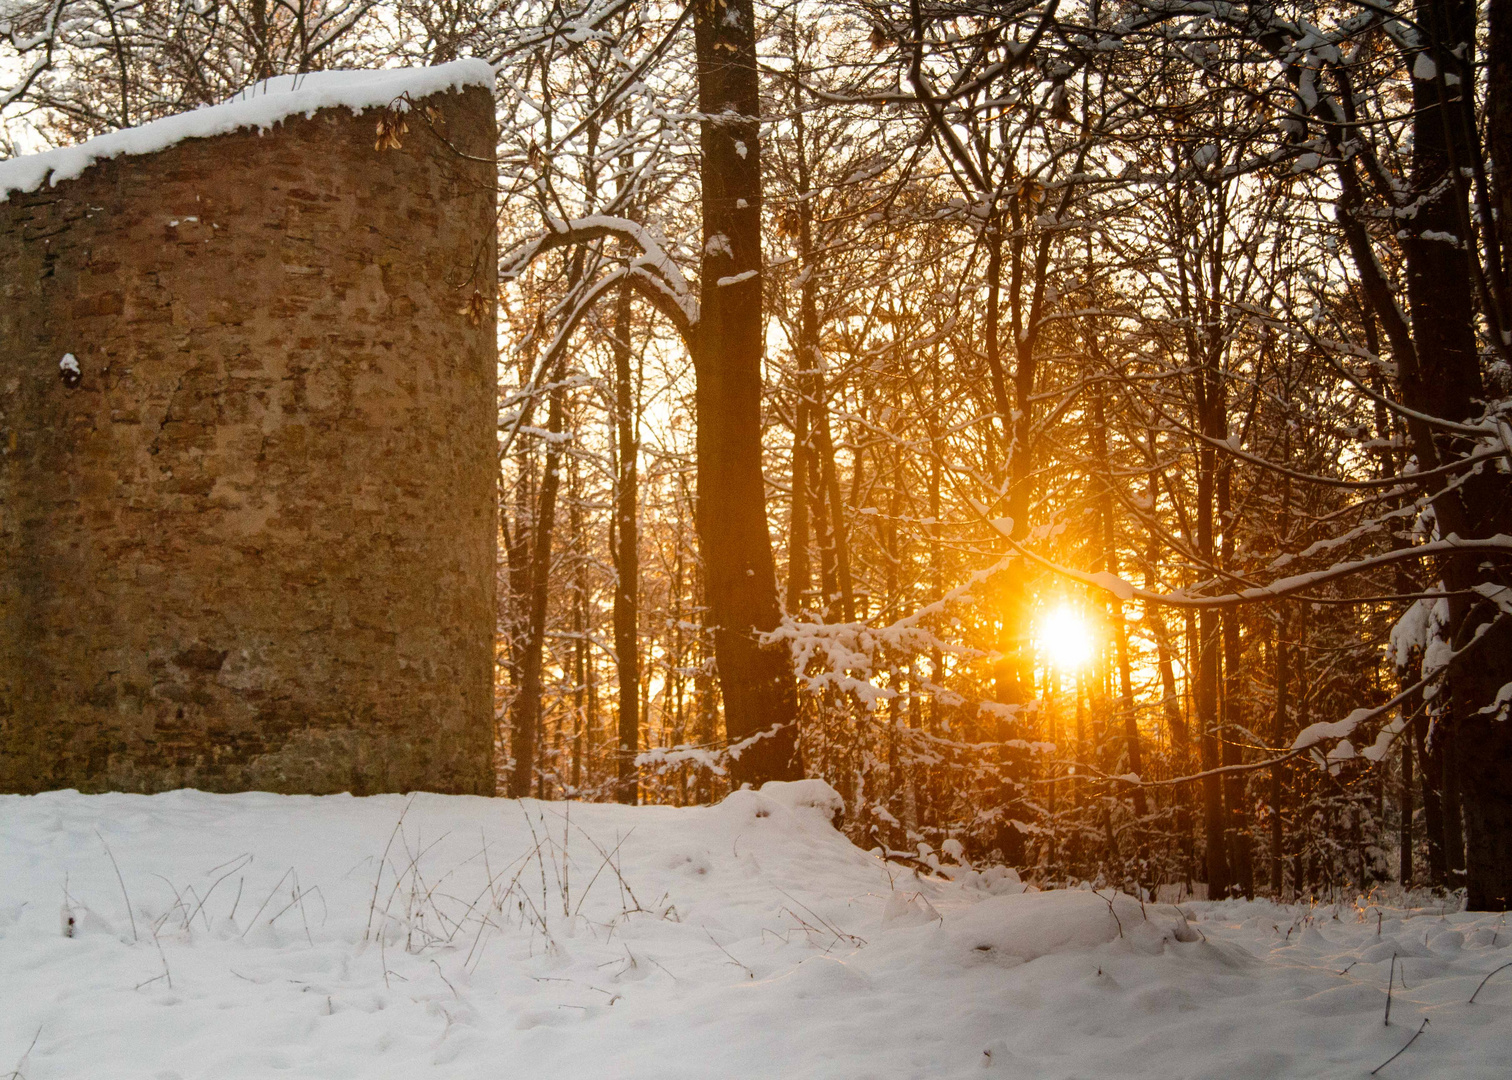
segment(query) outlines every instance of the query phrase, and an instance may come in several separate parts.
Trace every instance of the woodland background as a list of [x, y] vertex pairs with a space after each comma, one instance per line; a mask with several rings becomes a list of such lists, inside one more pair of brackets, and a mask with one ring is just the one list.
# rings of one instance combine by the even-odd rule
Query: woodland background
[[[499, 711], [501, 792], [680, 804], [718, 799], [734, 784], [802, 773], [827, 779], [845, 796], [847, 832], [902, 859], [1002, 859], [1043, 882], [1207, 883], [1210, 892], [1302, 896], [1387, 883], [1467, 890], [1472, 906], [1504, 908], [1512, 891], [1512, 596], [1511, 527], [1512, 2], [1125, 0], [802, 2], [603, 0], [0, 0], [0, 157], [90, 136], [223, 99], [264, 77], [307, 70], [486, 58], [498, 65], [501, 306]], [[443, 137], [398, 103], [380, 120], [396, 138]], [[1090, 654], [1078, 664], [1045, 623], [1052, 613], [1084, 628]]]

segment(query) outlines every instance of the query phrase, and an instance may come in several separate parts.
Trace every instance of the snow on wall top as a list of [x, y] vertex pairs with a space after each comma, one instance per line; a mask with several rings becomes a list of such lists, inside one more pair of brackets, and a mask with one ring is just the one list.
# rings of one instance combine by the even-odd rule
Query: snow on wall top
[[225, 102], [102, 135], [71, 147], [65, 147], [0, 161], [0, 203], [15, 191], [27, 192], [80, 176], [93, 163], [119, 156], [155, 153], [186, 139], [211, 137], [250, 127], [266, 130], [294, 114], [312, 115], [320, 109], [343, 106], [359, 113], [368, 108], [385, 107], [403, 94], [417, 100], [439, 92], [477, 86], [493, 91], [494, 69], [484, 60], [466, 59], [432, 67], [324, 71], [276, 77], [253, 85]]

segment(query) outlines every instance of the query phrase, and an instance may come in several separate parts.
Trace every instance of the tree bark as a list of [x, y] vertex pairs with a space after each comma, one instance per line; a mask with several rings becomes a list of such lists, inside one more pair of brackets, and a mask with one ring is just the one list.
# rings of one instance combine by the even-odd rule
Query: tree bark
[[634, 760], [639, 748], [639, 710], [640, 666], [638, 605], [639, 589], [638, 464], [637, 410], [631, 368], [632, 346], [632, 295], [629, 287], [622, 287], [617, 297], [612, 348], [615, 377], [615, 426], [618, 473], [615, 494], [612, 553], [616, 575], [613, 619], [618, 685], [616, 801], [634, 805], [638, 800], [638, 776]]
[[797, 393], [795, 404], [794, 435], [791, 471], [791, 494], [788, 545], [788, 572], [786, 598], [786, 612], [797, 616], [803, 609], [803, 599], [810, 585], [809, 538], [809, 461], [812, 453], [810, 445], [810, 408], [807, 396], [807, 381], [803, 370], [796, 372]]
[[1419, 767], [1421, 794], [1425, 817], [1425, 830], [1428, 848], [1429, 884], [1436, 888], [1447, 888], [1447, 873], [1441, 793], [1438, 786], [1442, 770], [1438, 762], [1439, 747], [1429, 748], [1427, 741], [1428, 719], [1424, 714], [1413, 719], [1411, 734], [1415, 754]]
[[[1221, 764], [1218, 739], [1221, 639], [1220, 614], [1205, 606], [1198, 614], [1197, 664], [1195, 701], [1199, 731], [1199, 748], [1202, 770], [1209, 773]], [[1206, 869], [1211, 899], [1226, 897], [1232, 881], [1227, 850], [1222, 787], [1219, 776], [1209, 775], [1202, 779], [1206, 849]], [[1198, 552], [1211, 565], [1214, 561], [1214, 505], [1217, 452], [1207, 442], [1198, 451], [1198, 477], [1196, 537]], [[1227, 436], [1221, 399], [1222, 389], [1214, 363], [1205, 364], [1199, 376], [1199, 411], [1204, 435], [1224, 440]]]
[[1452, 889], [1466, 885], [1466, 868], [1460, 781], [1460, 750], [1457, 730], [1449, 724], [1442, 724], [1434, 730], [1433, 737], [1441, 743], [1440, 763], [1442, 771], [1441, 784], [1445, 855], [1448, 884]]
[[[1239, 732], [1242, 724], [1243, 649], [1237, 611], [1230, 609], [1223, 613], [1224, 682], [1223, 687], [1223, 742], [1221, 758], [1225, 766], [1240, 764]], [[1247, 799], [1247, 781], [1244, 774], [1229, 774], [1225, 779], [1226, 844], [1230, 860], [1230, 872], [1235, 885], [1249, 898], [1254, 892]]]
[[[1491, 163], [1493, 205], [1497, 212], [1495, 244], [1491, 254], [1504, 290], [1512, 277], [1512, 0], [1490, 0], [1488, 7], [1488, 41], [1486, 53], [1486, 125]], [[1508, 299], [1503, 292], [1503, 304]]]
[[542, 711], [542, 673], [545, 627], [548, 604], [552, 541], [563, 443], [555, 437], [563, 431], [565, 390], [561, 384], [562, 368], [554, 371], [548, 416], [546, 460], [535, 519], [528, 574], [528, 599], [520, 685], [512, 704], [511, 749], [513, 764], [509, 787], [509, 796], [517, 798], [529, 797], [531, 790]]
[[576, 456], [568, 459], [569, 473], [569, 519], [574, 560], [574, 578], [572, 604], [574, 721], [570, 753], [570, 790], [566, 795], [573, 798], [581, 797], [584, 749], [589, 718], [588, 671], [591, 661], [589, 653], [588, 557], [583, 518], [583, 504], [580, 473]]
[[697, 519], [728, 739], [744, 746], [729, 768], [735, 783], [797, 778], [803, 775], [797, 740], [795, 681], [786, 649], [762, 644], [759, 636], [776, 628], [780, 615], [766, 514], [761, 439], [761, 411], [763, 335], [761, 221], [760, 107], [753, 0], [694, 0], [694, 28], [701, 127], [701, 202], [703, 237], [700, 313], [691, 348], [696, 376]]
[[[1512, 719], [1479, 713], [1482, 702], [1493, 700], [1506, 679], [1505, 662], [1499, 664], [1473, 662], [1465, 665], [1468, 670], [1456, 679], [1456, 692], [1465, 698], [1458, 706], [1462, 719], [1455, 734], [1455, 746], [1446, 747], [1446, 757], [1457, 756], [1460, 786], [1463, 791], [1464, 846], [1469, 908], [1475, 910], [1508, 910], [1512, 905], [1512, 802], [1504, 794], [1512, 790]], [[1512, 626], [1502, 622], [1487, 633], [1496, 639], [1484, 642], [1479, 648], [1489, 655], [1505, 657], [1512, 652]], [[1500, 793], [1502, 797], [1487, 797], [1489, 793]], [[1459, 849], [1451, 847], [1451, 856]]]
[[[1092, 456], [1099, 473], [1097, 480], [1099, 487], [1096, 503], [1100, 522], [1099, 557], [1092, 568], [1115, 574], [1119, 571], [1111, 490], [1112, 479], [1107, 447], [1105, 405], [1100, 385], [1094, 391], [1090, 435]], [[1128, 771], [1143, 777], [1143, 759], [1133, 693], [1131, 660], [1129, 655], [1127, 629], [1122, 602], [1110, 593], [1107, 597], [1106, 623], [1114, 641], [1119, 680], [1119, 702]], [[1136, 817], [1144, 818], [1149, 810], [1144, 787], [1136, 785], [1132, 789], [1132, 807]], [[1101, 357], [1095, 338], [1088, 342], [1097, 368], [1101, 369]]]
[[[1474, 322], [1473, 268], [1467, 243], [1449, 244], [1436, 239], [1438, 234], [1463, 235], [1468, 215], [1458, 170], [1470, 160], [1472, 134], [1461, 121], [1463, 95], [1471, 93], [1477, 9], [1470, 0], [1425, 0], [1417, 6], [1439, 77], [1414, 79], [1413, 187], [1420, 196], [1411, 230], [1403, 244], [1407, 257], [1407, 289], [1417, 364], [1406, 372], [1404, 395], [1413, 407], [1450, 420], [1473, 417], [1484, 394]], [[1512, 819], [1512, 747], [1504, 728], [1479, 712], [1504, 682], [1512, 681], [1512, 660], [1506, 648], [1481, 646], [1475, 664], [1456, 665], [1449, 678], [1451, 716], [1442, 717], [1444, 834], [1451, 886], [1462, 866], [1472, 905], [1504, 908], [1512, 891], [1512, 854], [1508, 854], [1504, 824]], [[1439, 531], [1485, 536], [1504, 529], [1508, 513], [1508, 479], [1494, 469], [1466, 479], [1462, 492], [1435, 500]], [[1449, 601], [1451, 640], [1462, 647], [1492, 615], [1461, 595]], [[1466, 590], [1483, 578], [1480, 559], [1461, 557], [1444, 561], [1444, 580], [1451, 590]], [[1463, 437], [1439, 436], [1437, 451], [1447, 458], [1470, 449]], [[1504, 102], [1505, 83], [1488, 87], [1491, 97]], [[1448, 71], [1460, 81], [1451, 89], [1442, 77]], [[1508, 75], [1503, 66], [1492, 71], [1493, 79]], [[1492, 154], [1498, 152], [1493, 130]]]
[[1410, 734], [1404, 731], [1399, 737], [1401, 744], [1400, 752], [1399, 825], [1399, 880], [1404, 889], [1411, 887], [1413, 879], [1413, 822], [1414, 800], [1414, 762]]
[[[797, 350], [797, 398], [795, 408], [790, 530], [788, 558], [787, 609], [790, 614], [798, 614], [810, 582], [809, 542], [814, 436], [816, 406], [822, 399], [822, 358], [819, 347], [819, 322], [817, 302], [817, 263], [813, 249], [813, 208], [803, 109], [799, 101], [794, 108], [794, 149], [798, 188], [798, 254], [802, 275]], [[824, 499], [824, 490], [817, 490], [818, 500]]]
[[[1285, 746], [1288, 734], [1290, 644], [1288, 640], [1288, 607], [1283, 604], [1278, 621], [1275, 651], [1275, 707], [1272, 730], [1272, 742], [1274, 746]], [[1271, 816], [1270, 829], [1270, 887], [1273, 898], [1280, 902], [1284, 889], [1284, 856], [1285, 836], [1283, 810], [1285, 791], [1284, 764], [1271, 768], [1270, 787]]]

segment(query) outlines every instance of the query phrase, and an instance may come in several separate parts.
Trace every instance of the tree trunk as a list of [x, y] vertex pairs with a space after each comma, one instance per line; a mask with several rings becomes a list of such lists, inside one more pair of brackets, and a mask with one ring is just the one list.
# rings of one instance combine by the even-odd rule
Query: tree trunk
[[[1287, 638], [1288, 626], [1288, 607], [1283, 604], [1278, 621], [1275, 655], [1275, 707], [1272, 731], [1272, 744], [1277, 747], [1287, 745], [1288, 733], [1290, 643]], [[1284, 764], [1271, 768], [1270, 785], [1271, 819], [1270, 826], [1270, 886], [1273, 899], [1281, 901], [1284, 889], [1284, 855], [1285, 837], [1283, 811], [1285, 788]]]
[[549, 595], [552, 538], [560, 477], [561, 441], [553, 437], [563, 432], [565, 390], [561, 384], [563, 372], [559, 366], [554, 373], [550, 398], [545, 470], [541, 485], [529, 562], [527, 615], [521, 669], [521, 684], [513, 702], [511, 733], [511, 750], [513, 766], [509, 787], [510, 797], [521, 798], [530, 796], [542, 711], [544, 633]]
[[[1512, 720], [1476, 712], [1483, 702], [1494, 700], [1500, 687], [1509, 681], [1505, 659], [1495, 662], [1476, 661], [1466, 665], [1470, 670], [1462, 677], [1456, 676], [1456, 692], [1468, 699], [1458, 705], [1462, 720], [1455, 735], [1461, 789], [1466, 793], [1462, 803], [1469, 908], [1475, 910], [1508, 910], [1512, 903], [1512, 798]], [[1498, 639], [1481, 644], [1483, 654], [1504, 659], [1512, 650], [1512, 628], [1504, 623], [1488, 633]]]
[[[1239, 732], [1242, 726], [1243, 649], [1238, 609], [1227, 608], [1222, 615], [1223, 681], [1222, 686], [1222, 741], [1221, 760], [1225, 766], [1240, 764]], [[1249, 898], [1253, 897], [1253, 869], [1251, 857], [1246, 777], [1242, 774], [1228, 774], [1224, 779], [1225, 837], [1232, 881]], [[1220, 465], [1216, 479], [1217, 513], [1222, 536], [1219, 548], [1219, 565], [1230, 570], [1234, 560], [1235, 513], [1232, 496], [1233, 461], [1227, 458]], [[1220, 389], [1217, 399], [1221, 402], [1224, 396]], [[1227, 428], [1226, 416], [1221, 423]]]
[[1441, 743], [1441, 784], [1446, 868], [1449, 887], [1455, 888], [1467, 885], [1464, 838], [1462, 827], [1460, 771], [1460, 750], [1458, 732], [1451, 724], [1442, 724], [1435, 727], [1433, 738]]
[[826, 621], [852, 622], [855, 618], [854, 592], [850, 568], [848, 542], [845, 530], [845, 507], [837, 470], [822, 372], [817, 369], [818, 353], [814, 353], [815, 369], [810, 377], [811, 435], [815, 442], [814, 455], [820, 481], [819, 494], [826, 507], [823, 519], [827, 524], [825, 536], [826, 585], [822, 614]]
[[1435, 888], [1446, 888], [1447, 874], [1441, 794], [1438, 786], [1442, 770], [1437, 763], [1439, 747], [1429, 748], [1427, 744], [1428, 717], [1419, 714], [1412, 722], [1411, 736], [1419, 770], [1421, 793], [1425, 816], [1425, 830], [1428, 848], [1429, 884]]
[[635, 756], [639, 750], [639, 713], [640, 663], [638, 629], [639, 568], [637, 407], [631, 368], [633, 323], [632, 295], [629, 287], [622, 287], [617, 298], [612, 349], [615, 377], [616, 452], [618, 473], [615, 495], [612, 553], [616, 575], [613, 616], [618, 686], [617, 760], [615, 797], [620, 803], [635, 804], [639, 796]]
[[1401, 745], [1400, 753], [1399, 824], [1399, 880], [1404, 889], [1410, 888], [1413, 880], [1413, 822], [1414, 800], [1414, 763], [1410, 733], [1405, 731], [1399, 737]]
[[583, 755], [588, 717], [589, 613], [588, 551], [583, 524], [583, 504], [580, 474], [576, 456], [569, 458], [569, 500], [571, 540], [575, 566], [572, 604], [574, 721], [570, 753], [570, 797], [581, 798]]
[[[1112, 479], [1107, 447], [1105, 408], [1101, 386], [1094, 390], [1091, 428], [1089, 432], [1094, 463], [1099, 473], [1097, 480], [1099, 489], [1096, 502], [1100, 521], [1099, 556], [1092, 568], [1116, 575], [1119, 571], [1111, 490]], [[1120, 690], [1119, 703], [1128, 771], [1143, 778], [1143, 761], [1133, 692], [1131, 659], [1129, 655], [1127, 627], [1121, 601], [1110, 592], [1107, 597], [1106, 622], [1115, 645]], [[1144, 818], [1148, 811], [1147, 797], [1143, 787], [1136, 784], [1132, 789], [1132, 805], [1135, 817]], [[1097, 367], [1101, 369], [1101, 357], [1094, 337], [1088, 343]]]
[[[1222, 616], [1224, 670], [1222, 712], [1223, 732], [1221, 759], [1226, 766], [1240, 764], [1239, 733], [1242, 727], [1243, 650], [1237, 610], [1227, 609]], [[1235, 885], [1249, 898], [1254, 892], [1247, 799], [1247, 781], [1244, 774], [1228, 774], [1224, 779], [1224, 797], [1226, 821], [1226, 844], [1230, 862], [1230, 872]]]
[[1491, 161], [1492, 199], [1496, 212], [1496, 243], [1492, 250], [1493, 273], [1497, 272], [1502, 288], [1503, 316], [1507, 316], [1505, 291], [1512, 276], [1512, 0], [1490, 0], [1488, 7], [1488, 40], [1486, 52], [1486, 126]]
[[813, 249], [813, 212], [802, 103], [794, 108], [794, 148], [798, 187], [799, 236], [798, 251], [802, 277], [795, 377], [798, 391], [795, 409], [790, 529], [788, 558], [787, 613], [798, 614], [811, 580], [808, 547], [811, 491], [822, 501], [825, 492], [811, 485], [816, 407], [822, 393], [822, 358], [819, 347], [819, 323], [817, 303], [817, 263]]
[[[1217, 738], [1220, 636], [1217, 616], [1207, 607], [1199, 613], [1198, 621], [1196, 706], [1199, 729], [1199, 748], [1202, 770], [1208, 774], [1219, 766], [1219, 750]], [[1222, 792], [1219, 775], [1205, 775], [1202, 780], [1206, 850], [1206, 868], [1210, 899], [1226, 897], [1231, 883], [1226, 849]]]
[[[1467, 210], [1458, 170], [1470, 161], [1472, 132], [1465, 129], [1461, 96], [1472, 92], [1477, 9], [1471, 0], [1425, 0], [1417, 6], [1438, 69], [1457, 75], [1459, 83], [1450, 88], [1442, 77], [1413, 79], [1414, 119], [1412, 182], [1420, 200], [1406, 241], [1408, 296], [1417, 355], [1416, 380], [1403, 380], [1409, 405], [1439, 417], [1459, 421], [1474, 416], [1484, 395], [1475, 327], [1471, 258], [1467, 244], [1442, 243], [1437, 234], [1463, 235]], [[1506, 824], [1512, 820], [1512, 747], [1503, 724], [1478, 712], [1512, 676], [1508, 648], [1482, 644], [1474, 663], [1460, 665], [1449, 675], [1452, 716], [1444, 718], [1444, 822], [1450, 884], [1458, 884], [1461, 865], [1473, 907], [1505, 907], [1512, 888], [1512, 855], [1508, 851]], [[1468, 477], [1460, 494], [1434, 500], [1441, 532], [1486, 536], [1506, 529], [1509, 502], [1507, 477], [1493, 469]], [[1451, 640], [1463, 647], [1492, 615], [1460, 595], [1450, 601]], [[1451, 590], [1466, 590], [1483, 578], [1480, 559], [1463, 557], [1444, 561], [1444, 580]], [[1505, 58], [1492, 71], [1490, 112], [1505, 107]], [[1462, 437], [1440, 436], [1441, 454], [1455, 456], [1471, 448]], [[1498, 12], [1497, 28], [1505, 32], [1505, 12]], [[1493, 127], [1492, 156], [1500, 147]]]
[[[498, 590], [498, 616], [500, 631], [505, 640], [503, 662], [508, 680], [508, 689], [496, 718], [496, 748], [513, 741], [512, 724], [523, 679], [523, 659], [527, 620], [526, 613], [529, 573], [529, 539], [533, 510], [528, 456], [522, 450], [516, 455], [519, 468], [514, 495], [514, 527], [510, 529], [502, 482], [503, 472], [501, 467], [499, 491], [503, 532], [503, 587]], [[501, 785], [496, 774], [496, 787], [507, 791], [512, 783], [511, 777], [504, 777]]]
[[700, 315], [691, 349], [696, 376], [697, 519], [728, 739], [744, 746], [729, 770], [735, 783], [797, 778], [803, 775], [797, 741], [795, 680], [786, 648], [763, 645], [758, 636], [776, 628], [780, 617], [762, 474], [761, 414], [763, 331], [761, 225], [760, 105], [753, 0], [697, 0], [693, 8], [701, 126], [701, 206], [703, 226]]
[[804, 370], [796, 372], [797, 392], [795, 405], [794, 440], [792, 453], [790, 519], [788, 542], [788, 573], [785, 611], [790, 615], [798, 616], [803, 611], [803, 600], [810, 584], [809, 539], [809, 463], [812, 452], [810, 444], [810, 407], [807, 394], [807, 380]]
[[[1205, 606], [1199, 611], [1196, 648], [1197, 657], [1195, 702], [1199, 732], [1199, 749], [1202, 771], [1209, 773], [1220, 765], [1218, 738], [1221, 636], [1219, 613]], [[1206, 869], [1210, 899], [1226, 898], [1231, 882], [1227, 850], [1221, 781], [1218, 775], [1206, 775], [1202, 780], [1206, 850]], [[1213, 484], [1215, 451], [1208, 445], [1198, 451], [1198, 551], [1210, 560], [1213, 550]]]
[[[1173, 760], [1172, 769], [1178, 776], [1188, 771], [1191, 759], [1190, 735], [1176, 681], [1169, 633], [1163, 614], [1157, 609], [1147, 609], [1143, 621], [1150, 626], [1155, 642], [1162, 697], [1162, 715], [1170, 736]], [[1176, 838], [1184, 879], [1190, 882], [1192, 873], [1193, 841], [1189, 791], [1185, 784], [1172, 789], [1175, 812]], [[1149, 535], [1144, 562], [1145, 589], [1158, 591], [1159, 541], [1153, 532]], [[1149, 505], [1153, 511], [1157, 505], [1158, 487], [1152, 475], [1148, 487]]]

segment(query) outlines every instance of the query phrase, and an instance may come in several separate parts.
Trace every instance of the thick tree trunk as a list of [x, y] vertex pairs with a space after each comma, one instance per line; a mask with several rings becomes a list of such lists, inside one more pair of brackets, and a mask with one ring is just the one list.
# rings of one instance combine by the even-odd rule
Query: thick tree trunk
[[1460, 784], [1465, 796], [1463, 803], [1465, 863], [1467, 867], [1468, 907], [1475, 910], [1508, 910], [1512, 905], [1512, 796], [1512, 720], [1478, 712], [1483, 702], [1493, 700], [1501, 687], [1512, 679], [1507, 658], [1512, 652], [1512, 626], [1503, 623], [1489, 633], [1494, 639], [1481, 643], [1482, 659], [1464, 666], [1468, 669], [1462, 677], [1456, 672], [1456, 693], [1465, 699], [1455, 704], [1462, 719], [1455, 734]]
[[[1391, 342], [1401, 400], [1412, 409], [1450, 421], [1464, 421], [1480, 412], [1483, 395], [1474, 300], [1478, 279], [1471, 253], [1471, 218], [1464, 178], [1477, 154], [1475, 125], [1466, 121], [1474, 99], [1476, 7], [1472, 0], [1419, 0], [1414, 13], [1424, 37], [1427, 65], [1413, 57], [1412, 217], [1399, 237], [1406, 260], [1408, 327], [1403, 324], [1399, 304], [1379, 270], [1379, 262], [1361, 220], [1362, 188], [1350, 168], [1341, 168], [1341, 219], [1368, 297]], [[1462, 852], [1469, 855], [1465, 881], [1474, 895], [1494, 898], [1500, 892], [1504, 861], [1492, 848], [1460, 849], [1457, 743], [1466, 751], [1464, 803], [1493, 822], [1512, 816], [1512, 776], [1494, 756], [1500, 745], [1480, 746], [1483, 719], [1478, 710], [1489, 701], [1475, 697], [1482, 674], [1468, 669], [1450, 675], [1450, 713], [1437, 715], [1430, 749], [1442, 759], [1443, 839], [1451, 886]], [[1484, 469], [1432, 498], [1438, 532], [1469, 538], [1505, 531], [1512, 504], [1506, 475]], [[1489, 12], [1492, 55], [1486, 101], [1498, 202], [1506, 198], [1504, 163], [1511, 152], [1502, 119], [1508, 114], [1507, 13], [1502, 0]], [[1494, 613], [1472, 604], [1468, 590], [1486, 578], [1481, 558], [1464, 556], [1444, 559], [1439, 572], [1454, 596], [1449, 600], [1451, 640], [1464, 645]], [[1430, 466], [1460, 457], [1473, 446], [1462, 435], [1439, 430], [1424, 421], [1408, 419], [1407, 426], [1418, 463]], [[1500, 315], [1500, 244], [1508, 225], [1502, 219], [1482, 239], [1488, 242], [1491, 309], [1481, 312], [1494, 326]], [[1482, 663], [1511, 677], [1512, 660], [1478, 649]], [[1490, 571], [1504, 585], [1510, 576], [1504, 565]], [[1461, 242], [1444, 243], [1444, 236], [1462, 237]]]
[[1512, 0], [1491, 0], [1486, 7], [1488, 38], [1486, 42], [1486, 134], [1491, 152], [1492, 202], [1497, 210], [1497, 244], [1503, 287], [1512, 279]]
[[620, 290], [616, 305], [614, 338], [612, 350], [615, 373], [615, 410], [618, 475], [615, 492], [613, 557], [616, 579], [613, 607], [613, 621], [618, 683], [616, 801], [634, 805], [638, 800], [638, 777], [634, 759], [639, 750], [639, 721], [640, 663], [638, 605], [639, 590], [638, 451], [636, 404], [631, 368], [632, 346], [632, 294], [627, 286]]
[[1496, 244], [1492, 251], [1493, 275], [1500, 283], [1504, 317], [1510, 314], [1505, 307], [1511, 299], [1506, 291], [1512, 280], [1512, 0], [1490, 0], [1488, 7], [1488, 39], [1486, 53], [1486, 126], [1491, 161], [1492, 201], [1496, 211]]
[[[1471, 258], [1466, 244], [1442, 243], [1439, 234], [1463, 235], [1467, 210], [1456, 172], [1472, 158], [1460, 97], [1472, 90], [1476, 8], [1470, 0], [1425, 0], [1417, 6], [1437, 67], [1458, 77], [1454, 88], [1442, 78], [1414, 78], [1413, 188], [1420, 194], [1411, 233], [1406, 240], [1408, 296], [1418, 365], [1403, 381], [1408, 404], [1433, 415], [1457, 421], [1474, 416], [1484, 395], [1475, 330]], [[1512, 747], [1503, 725], [1478, 712], [1512, 676], [1507, 647], [1482, 644], [1474, 664], [1460, 664], [1450, 677], [1452, 716], [1443, 718], [1443, 818], [1450, 885], [1457, 884], [1461, 866], [1473, 906], [1505, 907], [1512, 888], [1512, 854], [1508, 854], [1506, 823], [1512, 820]], [[1486, 536], [1505, 529], [1509, 504], [1507, 478], [1493, 469], [1467, 479], [1463, 494], [1435, 499], [1440, 531]], [[1463, 595], [1450, 601], [1452, 639], [1462, 647], [1494, 613], [1471, 605]], [[1443, 579], [1452, 590], [1467, 590], [1485, 576], [1474, 557], [1446, 560]], [[1470, 448], [1461, 437], [1438, 436], [1439, 454], [1451, 458]], [[1507, 86], [1489, 86], [1491, 113], [1504, 108]], [[1505, 80], [1505, 56], [1490, 73]], [[1491, 152], [1499, 152], [1498, 134], [1493, 127]], [[1498, 12], [1498, 27], [1505, 35], [1505, 12]]]
[[698, 500], [697, 518], [728, 738], [744, 747], [730, 767], [735, 783], [798, 778], [803, 774], [797, 742], [795, 681], [786, 649], [763, 645], [759, 636], [776, 628], [780, 616], [765, 505], [761, 434], [763, 332], [761, 225], [760, 103], [752, 0], [694, 0], [694, 27], [699, 89], [703, 239], [700, 316], [693, 337], [696, 388]]

